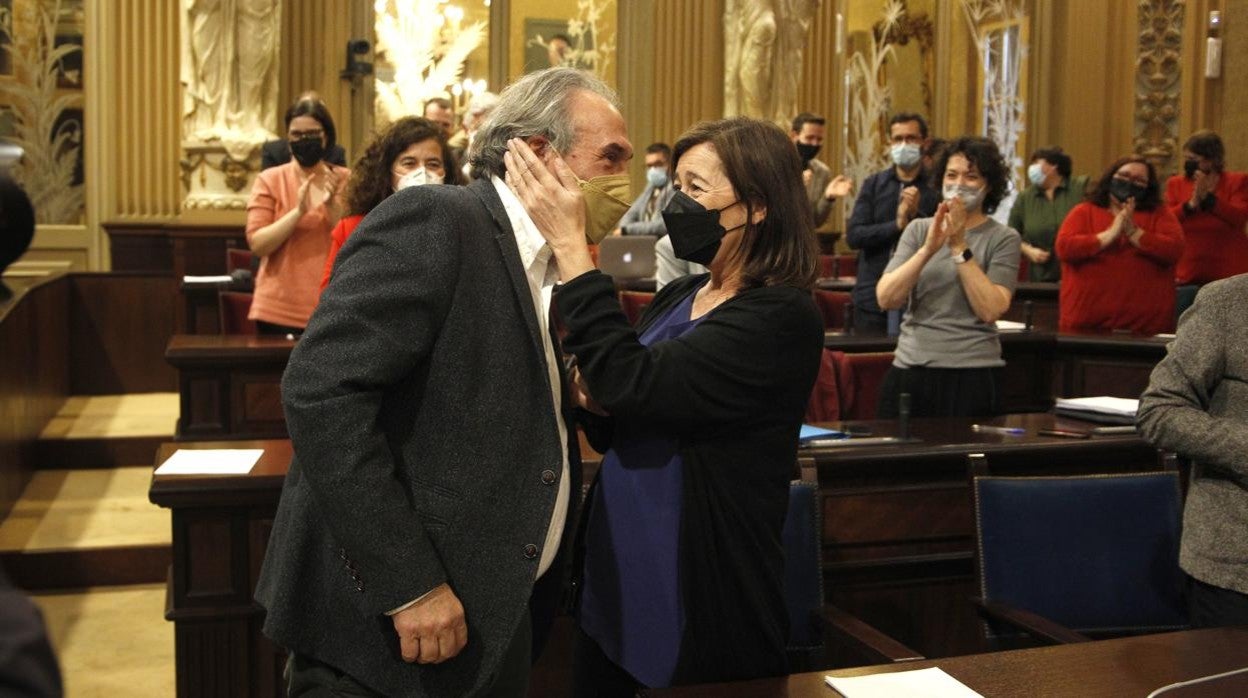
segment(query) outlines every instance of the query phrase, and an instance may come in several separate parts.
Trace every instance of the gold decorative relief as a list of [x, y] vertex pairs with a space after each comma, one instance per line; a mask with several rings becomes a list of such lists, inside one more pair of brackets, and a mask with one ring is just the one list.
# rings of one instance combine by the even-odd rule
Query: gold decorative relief
[[1144, 157], [1162, 172], [1170, 171], [1172, 162], [1178, 148], [1178, 134], [1180, 106], [1182, 33], [1185, 5], [1184, 0], [1139, 0], [1138, 7], [1140, 33], [1136, 65], [1135, 123], [1134, 153]]

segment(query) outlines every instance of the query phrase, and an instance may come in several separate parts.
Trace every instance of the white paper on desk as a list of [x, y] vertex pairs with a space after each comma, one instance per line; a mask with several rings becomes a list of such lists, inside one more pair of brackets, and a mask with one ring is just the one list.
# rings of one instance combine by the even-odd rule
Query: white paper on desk
[[245, 474], [251, 471], [264, 449], [180, 449], [156, 469], [155, 475], [218, 475]]
[[230, 283], [234, 281], [233, 277], [226, 275], [186, 275], [182, 278], [184, 283]]
[[825, 676], [826, 683], [847, 698], [983, 698], [980, 694], [972, 690], [939, 668], [934, 667], [925, 669], [851, 677], [841, 677]]
[[1132, 399], [1103, 396], [1095, 397], [1067, 398], [1060, 398], [1055, 401], [1055, 407], [1060, 410], [1062, 409], [1079, 410], [1126, 417], [1134, 417], [1138, 409], [1139, 399]]
[[1025, 330], [1027, 326], [1023, 323], [1019, 322], [1004, 320], [997, 320], [994, 325], [998, 331], [1020, 331]]

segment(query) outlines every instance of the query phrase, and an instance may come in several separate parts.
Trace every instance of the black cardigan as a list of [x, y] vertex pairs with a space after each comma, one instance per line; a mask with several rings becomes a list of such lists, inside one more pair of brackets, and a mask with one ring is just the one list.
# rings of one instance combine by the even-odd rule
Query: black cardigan
[[[674, 684], [738, 680], [787, 674], [785, 656], [788, 622], [782, 587], [784, 566], [781, 533], [788, 502], [788, 485], [794, 472], [799, 429], [816, 375], [823, 343], [823, 323], [809, 292], [784, 285], [745, 290], [709, 312], [696, 327], [680, 337], [646, 348], [637, 339], [642, 331], [706, 280], [706, 275], [682, 278], [659, 291], [635, 330], [622, 314], [612, 279], [594, 270], [571, 280], [559, 291], [557, 305], [568, 333], [562, 347], [574, 355], [592, 396], [609, 414], [647, 420], [678, 441], [684, 476], [680, 571], [687, 625]], [[603, 445], [601, 423], [586, 425], [595, 446]]]

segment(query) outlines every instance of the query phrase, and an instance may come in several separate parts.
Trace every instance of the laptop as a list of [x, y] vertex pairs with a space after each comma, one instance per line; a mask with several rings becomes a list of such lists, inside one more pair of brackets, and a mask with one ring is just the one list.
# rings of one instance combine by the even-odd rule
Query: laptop
[[599, 243], [598, 254], [598, 263], [600, 270], [616, 279], [630, 279], [653, 278], [656, 270], [655, 244], [657, 240], [656, 236], [640, 235], [607, 236]]

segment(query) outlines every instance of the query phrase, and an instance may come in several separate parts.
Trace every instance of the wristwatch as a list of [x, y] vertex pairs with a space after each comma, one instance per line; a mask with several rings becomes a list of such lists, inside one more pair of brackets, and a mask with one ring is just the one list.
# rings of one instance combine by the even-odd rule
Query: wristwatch
[[971, 260], [973, 256], [969, 247], [963, 249], [961, 253], [951, 252], [952, 258], [955, 264], [961, 264]]

